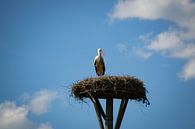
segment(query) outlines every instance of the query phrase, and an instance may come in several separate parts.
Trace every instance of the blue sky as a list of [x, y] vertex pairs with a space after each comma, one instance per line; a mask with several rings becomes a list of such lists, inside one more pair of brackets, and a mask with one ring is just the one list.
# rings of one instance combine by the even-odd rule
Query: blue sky
[[[70, 85], [79, 80], [89, 77], [96, 77], [93, 64], [93, 60], [97, 53], [97, 47], [103, 49], [107, 75], [133, 75], [143, 80], [149, 92], [148, 97], [151, 103], [150, 107], [143, 107], [145, 106], [131, 100], [128, 105], [121, 129], [135, 128], [133, 129], [185, 129], [194, 129], [195, 125], [194, 121], [195, 117], [195, 45], [195, 2], [188, 0], [124, 0], [114, 1], [110, 0], [104, 1], [54, 0], [35, 0], [31, 1], [25, 0], [1, 0], [0, 3], [0, 101], [0, 129], [95, 129], [99, 128], [94, 109], [91, 103], [80, 103], [69, 97], [70, 93]], [[114, 106], [116, 112], [120, 102], [116, 100]]]

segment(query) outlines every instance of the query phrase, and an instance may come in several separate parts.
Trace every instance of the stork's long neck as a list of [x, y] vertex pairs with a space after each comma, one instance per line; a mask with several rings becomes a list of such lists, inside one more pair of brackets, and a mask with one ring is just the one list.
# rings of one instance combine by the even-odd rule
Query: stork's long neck
[[100, 52], [98, 52], [98, 57], [102, 57], [102, 53]]

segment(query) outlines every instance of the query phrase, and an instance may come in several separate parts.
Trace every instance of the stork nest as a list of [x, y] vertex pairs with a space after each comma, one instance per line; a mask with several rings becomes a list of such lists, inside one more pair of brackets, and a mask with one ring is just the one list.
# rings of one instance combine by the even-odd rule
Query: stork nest
[[95, 98], [99, 98], [104, 99], [108, 98], [119, 99], [128, 99], [135, 100], [140, 102], [140, 101], [145, 104], [148, 105], [150, 104], [146, 96], [147, 91], [145, 87], [144, 88], [144, 83], [140, 80], [134, 77], [130, 76], [99, 76], [101, 77], [87, 78], [85, 79], [73, 84], [72, 87], [72, 92], [71, 94], [77, 99], [82, 100], [85, 98], [89, 98], [92, 96]]

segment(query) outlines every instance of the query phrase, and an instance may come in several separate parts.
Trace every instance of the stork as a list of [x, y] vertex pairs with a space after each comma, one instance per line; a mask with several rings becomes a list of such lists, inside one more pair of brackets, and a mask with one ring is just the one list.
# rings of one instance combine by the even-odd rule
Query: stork
[[103, 58], [102, 49], [100, 48], [98, 49], [97, 50], [98, 54], [95, 58], [94, 60], [94, 64], [97, 76], [103, 76], [105, 73], [105, 66]]

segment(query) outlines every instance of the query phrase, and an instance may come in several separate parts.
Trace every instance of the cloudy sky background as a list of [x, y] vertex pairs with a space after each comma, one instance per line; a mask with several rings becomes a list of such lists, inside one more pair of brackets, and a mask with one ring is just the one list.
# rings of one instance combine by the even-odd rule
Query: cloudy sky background
[[[126, 20], [132, 18], [137, 18], [140, 20], [163, 20], [168, 21], [173, 23], [165, 30], [157, 34], [153, 34], [153, 31], [140, 36], [140, 40], [146, 43], [140, 48], [133, 48], [134, 53], [143, 58], [150, 58], [153, 54], [155, 52], [159, 53], [163, 56], [186, 60], [186, 63], [178, 75], [184, 80], [193, 79], [195, 78], [195, 43], [194, 45], [195, 37], [194, 39], [195, 31], [195, 3], [188, 0], [167, 0], [163, 1], [159, 0], [128, 0], [124, 1], [118, 1], [113, 10], [109, 15], [112, 20], [118, 19], [121, 20]], [[121, 45], [123, 48], [127, 48], [125, 44], [119, 44], [119, 49]]]
[[[145, 128], [152, 129], [175, 129], [194, 129], [195, 125], [194, 121], [195, 117], [195, 45], [195, 2], [191, 0], [138, 0], [98, 1], [46, 0], [36, 0], [32, 1], [20, 0], [16, 1], [12, 0], [1, 0], [0, 3], [0, 100], [0, 129], [73, 129], [99, 129], [93, 106], [90, 102], [86, 103], [79, 103], [70, 97], [70, 85], [78, 80], [96, 76], [93, 65], [93, 60], [96, 54], [96, 49], [100, 47], [103, 49], [106, 66], [106, 75], [132, 75], [144, 80], [146, 87], [149, 92], [148, 98], [152, 104], [148, 107], [133, 101], [129, 103], [122, 125], [122, 128], [126, 129], [130, 128], [141, 129]], [[116, 100], [114, 106], [114, 111], [116, 112], [120, 102]]]

